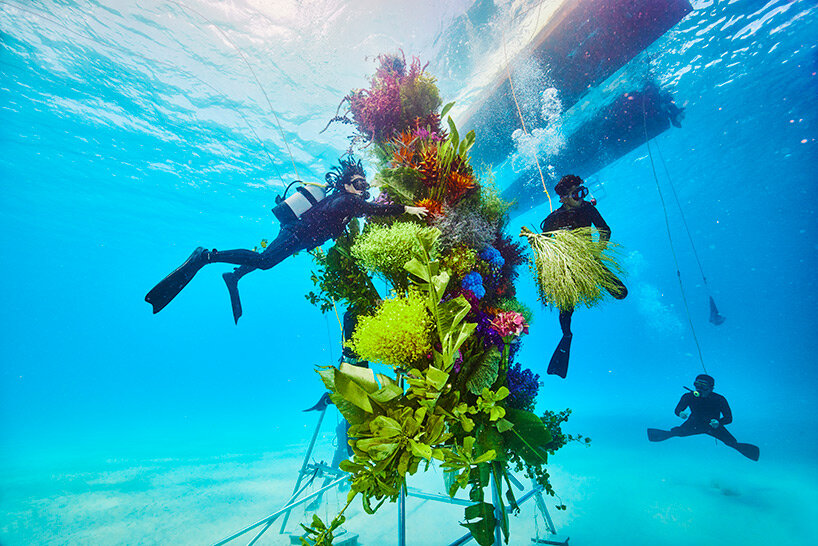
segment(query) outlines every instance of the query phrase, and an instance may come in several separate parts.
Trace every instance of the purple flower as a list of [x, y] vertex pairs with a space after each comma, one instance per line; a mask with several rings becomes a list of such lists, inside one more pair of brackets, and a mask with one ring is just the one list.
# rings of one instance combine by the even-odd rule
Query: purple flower
[[515, 363], [509, 369], [507, 373], [507, 383], [510, 393], [506, 400], [508, 407], [522, 410], [533, 411], [540, 384], [539, 383], [539, 375], [532, 372], [528, 369], [523, 369], [519, 363]]

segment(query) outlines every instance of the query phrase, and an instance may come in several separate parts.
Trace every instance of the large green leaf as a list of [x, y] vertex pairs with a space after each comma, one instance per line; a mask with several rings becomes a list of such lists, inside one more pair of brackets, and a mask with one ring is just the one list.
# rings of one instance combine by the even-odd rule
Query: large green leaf
[[465, 155], [470, 149], [473, 145], [475, 141], [476, 137], [474, 130], [470, 130], [466, 136], [460, 144], [458, 153], [461, 157]]
[[493, 426], [483, 426], [477, 433], [477, 440], [481, 449], [485, 451], [492, 451], [495, 453], [498, 460], [504, 458], [505, 450], [505, 441], [504, 436], [499, 433]]
[[503, 433], [503, 437], [508, 446], [529, 464], [542, 464], [546, 462], [547, 456], [546, 449], [552, 438], [548, 429], [539, 417], [531, 412], [514, 409], [507, 409], [506, 419], [513, 424], [513, 428]]
[[[495, 348], [480, 355], [467, 369], [464, 365], [464, 369], [469, 374], [466, 382], [466, 386], [469, 391], [476, 395], [480, 395], [484, 388], [489, 388], [493, 385], [497, 378], [499, 370], [499, 358], [494, 357], [497, 353]], [[494, 351], [494, 355], [490, 354]]]
[[350, 376], [342, 373], [336, 370], [335, 377], [335, 383], [337, 394], [341, 396], [346, 400], [358, 407], [370, 413], [375, 413], [368, 391], [363, 388]]
[[396, 385], [392, 384], [393, 385], [386, 385], [377, 391], [370, 394], [370, 398], [380, 404], [383, 405], [403, 394], [403, 390]]
[[428, 383], [436, 389], [441, 391], [443, 387], [447, 382], [450, 374], [433, 366], [429, 366], [428, 370], [426, 372], [427, 383]]
[[374, 372], [371, 369], [353, 365], [346, 362], [342, 362], [339, 367], [339, 372], [343, 374], [351, 379], [365, 390], [370, 393], [376, 392], [379, 388]]
[[450, 276], [447, 270], [433, 276], [431, 282], [435, 290], [438, 297], [442, 297], [450, 280]]
[[465, 512], [466, 523], [460, 524], [469, 529], [476, 542], [482, 546], [492, 546], [494, 543], [494, 535], [495, 523], [494, 508], [492, 504], [484, 502], [480, 502], [466, 507]]
[[335, 393], [330, 393], [330, 397], [338, 410], [345, 419], [352, 425], [358, 425], [371, 418], [371, 413], [364, 410], [347, 400], [339, 394]]
[[431, 261], [433, 256], [435, 245], [441, 234], [440, 229], [434, 229], [432, 230], [424, 230], [418, 233], [417, 236], [421, 244], [423, 250]]
[[459, 134], [457, 130], [455, 122], [453, 121], [451, 117], [447, 117], [447, 121], [450, 133], [449, 140], [451, 143], [456, 152], [459, 142]]
[[430, 281], [429, 272], [426, 266], [419, 261], [415, 257], [408, 262], [403, 266], [408, 272], [425, 281], [428, 283]]

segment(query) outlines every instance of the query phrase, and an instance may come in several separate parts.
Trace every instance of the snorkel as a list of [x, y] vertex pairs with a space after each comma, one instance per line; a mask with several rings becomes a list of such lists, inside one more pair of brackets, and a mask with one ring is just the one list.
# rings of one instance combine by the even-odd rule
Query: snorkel
[[[696, 397], [701, 397], [702, 395], [713, 391], [714, 385], [714, 377], [704, 374], [700, 374], [695, 379], [693, 384], [696, 389], [691, 389], [685, 385], [683, 388], [690, 392]], [[705, 393], [701, 392], [705, 390]]]

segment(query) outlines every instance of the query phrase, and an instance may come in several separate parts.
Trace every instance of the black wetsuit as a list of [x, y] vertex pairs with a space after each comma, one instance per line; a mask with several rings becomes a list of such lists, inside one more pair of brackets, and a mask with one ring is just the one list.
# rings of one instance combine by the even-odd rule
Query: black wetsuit
[[575, 208], [569, 208], [564, 205], [554, 211], [545, 218], [540, 226], [542, 232], [554, 231], [560, 229], [565, 229], [569, 230], [594, 226], [600, 231], [600, 239], [607, 242], [610, 238], [611, 230], [594, 205], [586, 201], [582, 201], [581, 205]]
[[[595, 206], [589, 202], [583, 200], [579, 207], [571, 208], [564, 205], [554, 211], [545, 218], [540, 226], [542, 232], [548, 232], [562, 229], [569, 230], [592, 226], [596, 227], [599, 231], [601, 241], [610, 241], [611, 230]], [[571, 334], [570, 326], [573, 309], [568, 310], [561, 310], [559, 318], [563, 334], [567, 336]], [[628, 292], [624, 284], [612, 273], [610, 274], [620, 289], [610, 293], [617, 299], [622, 299], [626, 297]]]
[[[648, 429], [649, 439], [653, 441], [661, 441], [673, 437], [682, 437], [700, 434], [707, 434], [718, 439], [728, 446], [737, 450], [752, 460], [758, 460], [758, 448], [750, 444], [739, 443], [733, 435], [725, 429], [725, 425], [732, 423], [732, 412], [725, 397], [716, 393], [712, 392], [707, 396], [695, 396], [691, 391], [683, 394], [674, 411], [677, 416], [686, 409], [690, 408], [690, 417], [681, 425], [673, 428], [669, 431], [663, 431], [655, 429]], [[714, 428], [710, 423], [714, 419], [719, 422], [719, 426]]]
[[383, 205], [368, 202], [362, 196], [344, 191], [339, 191], [325, 198], [303, 214], [298, 221], [282, 225], [278, 235], [262, 253], [243, 249], [211, 252], [209, 261], [235, 264], [242, 266], [236, 269], [235, 274], [237, 279], [256, 269], [270, 269], [291, 255], [302, 250], [311, 250], [342, 234], [347, 224], [353, 217], [372, 216], [397, 216], [404, 212], [404, 206], [400, 204]]

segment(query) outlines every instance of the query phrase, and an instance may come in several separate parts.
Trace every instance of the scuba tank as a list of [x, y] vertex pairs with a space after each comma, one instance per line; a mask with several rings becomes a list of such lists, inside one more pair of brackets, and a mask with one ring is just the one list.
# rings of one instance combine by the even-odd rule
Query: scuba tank
[[[275, 200], [276, 206], [271, 210], [281, 224], [288, 224], [298, 221], [302, 215], [326, 197], [323, 187], [316, 184], [306, 184], [300, 180], [296, 180], [287, 186], [282, 196], [277, 196]], [[290, 197], [286, 197], [289, 190], [296, 183], [301, 184]]]

